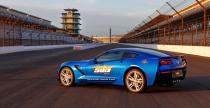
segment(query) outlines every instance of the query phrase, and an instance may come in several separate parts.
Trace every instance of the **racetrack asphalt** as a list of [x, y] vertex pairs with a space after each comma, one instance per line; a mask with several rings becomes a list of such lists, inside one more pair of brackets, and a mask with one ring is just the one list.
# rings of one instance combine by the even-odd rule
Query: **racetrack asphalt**
[[[1, 55], [0, 56], [0, 108], [97, 108], [95, 107], [104, 108], [210, 108], [210, 58], [208, 58], [190, 55], [185, 55], [188, 61], [188, 71], [186, 80], [175, 86], [170, 88], [160, 87], [157, 86], [149, 89], [143, 93], [139, 94], [131, 93], [129, 92], [123, 87], [104, 85], [90, 85], [76, 86], [69, 88], [62, 87], [56, 79], [56, 69], [62, 62], [89, 59], [109, 49], [123, 47], [130, 47], [126, 46], [117, 44], [112, 44], [91, 49], [79, 51], [73, 51], [72, 48], [54, 49], [55, 50], [35, 51], [23, 52]], [[171, 53], [174, 54], [179, 54], [177, 53]]]

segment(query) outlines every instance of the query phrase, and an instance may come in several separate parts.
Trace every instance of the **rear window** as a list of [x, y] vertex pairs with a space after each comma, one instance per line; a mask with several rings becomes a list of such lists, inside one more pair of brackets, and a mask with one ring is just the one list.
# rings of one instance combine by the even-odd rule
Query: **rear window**
[[141, 49], [142, 52], [145, 53], [156, 56], [161, 57], [168, 57], [171, 56], [165, 53], [160, 52], [158, 51], [145, 49]]

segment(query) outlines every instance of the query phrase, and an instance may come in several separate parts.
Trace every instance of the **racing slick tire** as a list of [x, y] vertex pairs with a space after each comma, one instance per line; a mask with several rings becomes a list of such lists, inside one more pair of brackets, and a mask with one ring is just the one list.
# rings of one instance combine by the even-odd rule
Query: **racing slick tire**
[[74, 75], [72, 71], [69, 67], [66, 67], [62, 68], [59, 74], [59, 78], [61, 85], [65, 87], [69, 87], [73, 86], [74, 82]]
[[127, 89], [131, 92], [135, 93], [139, 93], [143, 92], [146, 88], [146, 79], [144, 73], [137, 69], [132, 69], [128, 71], [124, 79], [125, 85]]

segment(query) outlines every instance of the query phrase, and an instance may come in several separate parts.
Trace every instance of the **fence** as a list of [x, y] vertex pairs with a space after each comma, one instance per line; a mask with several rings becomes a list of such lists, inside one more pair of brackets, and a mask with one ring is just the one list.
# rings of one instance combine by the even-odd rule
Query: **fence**
[[210, 4], [209, 0], [171, 0], [164, 5], [159, 9], [157, 10], [145, 20], [137, 26], [122, 39], [121, 42], [134, 43], [149, 44], [153, 43], [160, 44], [184, 45], [202, 45], [207, 46], [205, 45], [210, 45], [210, 37], [209, 33], [210, 27]]
[[70, 37], [68, 34], [56, 32], [53, 32], [38, 30], [26, 28], [24, 28], [19, 25], [13, 25], [1, 23], [0, 26], [0, 46], [9, 46], [26, 45], [50, 45], [63, 44], [67, 44], [72, 43], [70, 44], [79, 43], [85, 43], [84, 41], [78, 38]]

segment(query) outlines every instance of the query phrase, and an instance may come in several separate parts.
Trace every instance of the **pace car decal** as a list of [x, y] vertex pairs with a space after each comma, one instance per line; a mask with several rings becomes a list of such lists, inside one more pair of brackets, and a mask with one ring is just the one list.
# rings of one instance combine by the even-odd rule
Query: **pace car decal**
[[94, 73], [98, 73], [101, 74], [99, 73], [105, 74], [109, 74], [111, 71], [113, 67], [114, 66], [95, 66], [94, 69]]
[[91, 81], [113, 81], [117, 79], [113, 78], [89, 78], [86, 80]]

